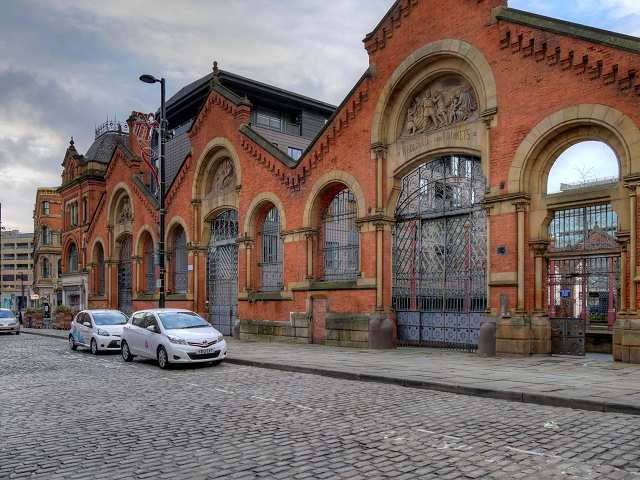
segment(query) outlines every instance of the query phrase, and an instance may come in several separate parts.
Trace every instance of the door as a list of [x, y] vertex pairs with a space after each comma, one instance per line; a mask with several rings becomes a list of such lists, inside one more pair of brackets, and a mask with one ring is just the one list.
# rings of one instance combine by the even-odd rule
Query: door
[[233, 210], [227, 210], [216, 217], [211, 223], [207, 260], [207, 293], [209, 309], [209, 323], [224, 335], [231, 335], [233, 326], [237, 317], [238, 295], [238, 247], [235, 240], [238, 235], [238, 213]]
[[477, 349], [480, 323], [486, 308], [486, 285], [487, 253], [486, 214], [482, 207], [486, 183], [479, 159], [474, 157], [446, 156], [423, 164], [404, 178], [396, 212], [396, 225], [393, 232], [393, 271], [392, 304], [397, 313], [398, 345], [440, 347], [470, 351]]
[[118, 267], [118, 309], [130, 317], [132, 313], [132, 298], [133, 278], [132, 249], [132, 237], [130, 234], [122, 241], [120, 255], [120, 259]]
[[[142, 326], [138, 331], [139, 337], [139, 346], [141, 354], [144, 356], [152, 358], [156, 358], [156, 351], [161, 337], [159, 327], [156, 319], [153, 314], [149, 312], [145, 314]], [[146, 329], [151, 326], [155, 326], [157, 330], [153, 332]]]
[[131, 354], [139, 355], [142, 351], [143, 340], [142, 339], [142, 330], [144, 327], [144, 312], [133, 315], [130, 326], [124, 328], [123, 334], [126, 338]]

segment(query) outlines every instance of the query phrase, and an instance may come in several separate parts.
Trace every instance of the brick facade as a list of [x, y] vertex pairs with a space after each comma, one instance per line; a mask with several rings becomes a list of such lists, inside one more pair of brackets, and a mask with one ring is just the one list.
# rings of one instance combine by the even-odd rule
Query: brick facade
[[[167, 306], [186, 307], [204, 315], [207, 308], [206, 261], [209, 222], [225, 209], [236, 209], [239, 216], [239, 292], [238, 317], [252, 326], [251, 335], [271, 331], [264, 325], [274, 324], [276, 340], [301, 339], [300, 315], [340, 323], [339, 315], [358, 317], [353, 326], [375, 312], [396, 321], [392, 305], [392, 227], [403, 176], [428, 160], [445, 155], [470, 155], [480, 158], [487, 185], [485, 200], [489, 222], [488, 308], [484, 315], [496, 318], [500, 309], [500, 295], [507, 295], [511, 319], [498, 319], [498, 351], [514, 354], [547, 353], [530, 351], [530, 343], [519, 343], [518, 336], [530, 338], [536, 286], [535, 258], [528, 244], [545, 239], [548, 212], [577, 205], [612, 202], [620, 219], [620, 231], [629, 235], [629, 274], [636, 274], [637, 232], [629, 233], [635, 214], [623, 184], [634, 190], [640, 175], [640, 81], [634, 74], [640, 67], [640, 42], [621, 37], [618, 47], [602, 39], [596, 30], [559, 22], [544, 23], [505, 8], [504, 0], [468, 1], [400, 0], [363, 43], [369, 55], [369, 68], [298, 161], [276, 153], [249, 128], [249, 106], [214, 83], [188, 134], [192, 146], [167, 194], [167, 252], [177, 224], [186, 231], [189, 266], [187, 294], [167, 298]], [[157, 295], [144, 295], [145, 244], [159, 239], [158, 210], [148, 192], [149, 172], [131, 135], [127, 146], [119, 142], [101, 183], [64, 189], [63, 202], [88, 196], [92, 217], [81, 233], [65, 226], [63, 258], [72, 239], [83, 248], [82, 267], [95, 277], [97, 244], [104, 248], [109, 281], [105, 297], [95, 297], [96, 279], [91, 280], [90, 304], [104, 303], [117, 308], [118, 245], [126, 235], [133, 235], [135, 256], [134, 309], [157, 305]], [[583, 140], [602, 140], [615, 150], [620, 160], [619, 185], [589, 198], [550, 201], [546, 195], [546, 175], [557, 156], [568, 147]], [[469, 82], [478, 105], [478, 116], [466, 130], [452, 129], [418, 137], [409, 145], [404, 127], [412, 99], [430, 83], [450, 74]], [[347, 187], [355, 196], [359, 230], [360, 273], [353, 281], [323, 282], [318, 253], [322, 239], [318, 221], [333, 195]], [[259, 230], [265, 213], [275, 205], [279, 210], [284, 247], [283, 290], [266, 294], [260, 292]], [[232, 159], [237, 179], [235, 190], [210, 196], [212, 174], [224, 159]], [[627, 298], [637, 303], [619, 308], [620, 329], [634, 332], [638, 300], [633, 279], [626, 278]], [[131, 222], [120, 223], [117, 217], [122, 196], [128, 196], [134, 216]], [[367, 345], [358, 325], [350, 334], [335, 334], [348, 345]], [[635, 353], [635, 340], [619, 341], [616, 360]], [[328, 327], [314, 324], [306, 340], [329, 339]], [[518, 208], [524, 209], [524, 241], [519, 245]], [[495, 256], [497, 246], [507, 246], [507, 255]], [[296, 335], [283, 333], [282, 325], [299, 330]]]

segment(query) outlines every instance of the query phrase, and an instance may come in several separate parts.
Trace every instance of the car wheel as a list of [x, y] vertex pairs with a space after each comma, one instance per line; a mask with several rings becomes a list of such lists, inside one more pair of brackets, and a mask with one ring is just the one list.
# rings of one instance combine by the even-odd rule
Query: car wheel
[[158, 355], [157, 355], [160, 368], [164, 370], [168, 368], [170, 366], [166, 350], [163, 346], [160, 346], [158, 350]]
[[16, 335], [19, 335], [20, 333], [20, 331], [16, 331]]
[[92, 339], [90, 344], [91, 352], [94, 355], [98, 355], [99, 353], [99, 352], [96, 340], [94, 339]]
[[75, 351], [77, 348], [77, 346], [76, 346], [72, 335], [70, 335], [69, 338], [69, 345], [70, 349]]
[[223, 361], [222, 359], [220, 360], [216, 360], [211, 362], [211, 365], [214, 366], [220, 365]]
[[122, 341], [121, 346], [121, 351], [122, 357], [125, 362], [130, 362], [132, 361], [134, 357], [130, 352], [129, 347], [126, 341]]

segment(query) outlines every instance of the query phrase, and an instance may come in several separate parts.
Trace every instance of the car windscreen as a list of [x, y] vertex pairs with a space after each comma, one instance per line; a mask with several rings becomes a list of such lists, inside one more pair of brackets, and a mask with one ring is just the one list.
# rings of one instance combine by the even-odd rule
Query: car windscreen
[[174, 329], [197, 328], [205, 328], [211, 326], [206, 321], [194, 313], [180, 312], [168, 312], [158, 314], [165, 329], [169, 330]]
[[100, 313], [93, 313], [92, 315], [96, 325], [123, 325], [127, 323], [128, 318], [124, 314], [115, 312], [109, 313], [102, 312]]
[[0, 311], [0, 318], [15, 318], [13, 312], [7, 311]]

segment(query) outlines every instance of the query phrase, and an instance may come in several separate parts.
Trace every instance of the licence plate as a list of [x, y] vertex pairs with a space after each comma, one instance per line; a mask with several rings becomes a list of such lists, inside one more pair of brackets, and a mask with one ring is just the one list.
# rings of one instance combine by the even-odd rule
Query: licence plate
[[7, 326], [0, 326], [0, 329], [10, 329], [13, 327]]
[[217, 350], [214, 348], [210, 348], [212, 349], [201, 349], [196, 351], [196, 354], [208, 354], [213, 353]]

